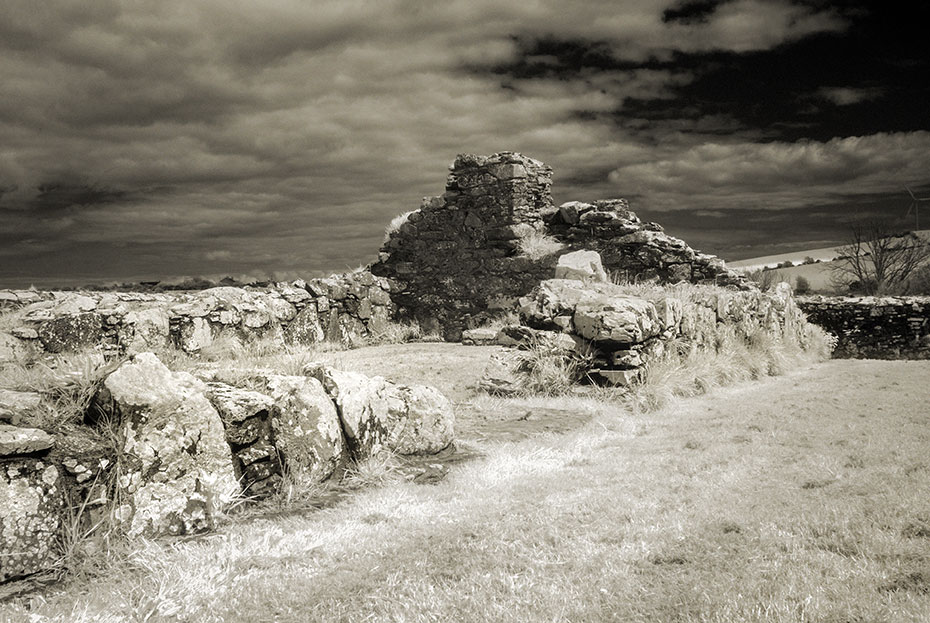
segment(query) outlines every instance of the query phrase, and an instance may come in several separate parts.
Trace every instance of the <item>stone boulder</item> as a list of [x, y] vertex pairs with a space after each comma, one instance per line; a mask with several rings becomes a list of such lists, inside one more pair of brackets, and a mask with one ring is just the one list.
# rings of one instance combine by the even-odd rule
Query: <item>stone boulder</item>
[[0, 582], [35, 573], [51, 567], [55, 561], [54, 545], [59, 528], [61, 514], [63, 510], [63, 498], [59, 482], [60, 474], [56, 467], [45, 460], [33, 458], [0, 461]]
[[586, 250], [579, 250], [559, 256], [555, 271], [555, 279], [573, 279], [585, 282], [607, 282], [608, 278], [603, 266], [600, 255], [596, 251]]
[[0, 332], [0, 365], [22, 361], [28, 358], [34, 350], [26, 341], [7, 333]]
[[585, 301], [577, 305], [573, 317], [573, 324], [577, 334], [596, 343], [623, 344], [640, 343], [659, 334], [662, 329], [655, 306], [650, 301], [628, 296], [619, 296]]
[[395, 388], [405, 406], [401, 418], [403, 425], [399, 437], [394, 443], [394, 451], [401, 455], [422, 454], [433, 454], [447, 447], [453, 440], [454, 413], [451, 404], [445, 396], [432, 386], [418, 385], [406, 386], [400, 384]]
[[287, 469], [312, 481], [321, 482], [330, 476], [345, 458], [346, 445], [336, 407], [318, 379], [301, 376], [291, 376], [268, 374], [259, 376], [264, 392], [272, 399], [271, 429], [275, 447]]
[[512, 396], [521, 392], [524, 388], [523, 375], [519, 372], [524, 360], [518, 353], [512, 352], [494, 353], [489, 359], [478, 385], [479, 389], [493, 395]]
[[491, 345], [497, 343], [498, 330], [490, 327], [478, 327], [480, 328], [467, 329], [462, 332], [462, 344], [467, 345]]
[[98, 401], [106, 408], [112, 408], [120, 419], [121, 452], [125, 460], [118, 484], [125, 502], [119, 509], [119, 518], [130, 536], [196, 533], [214, 528], [217, 513], [239, 492], [221, 418], [205, 395], [205, 384], [186, 373], [169, 371], [152, 353], [140, 353], [119, 367], [105, 379]]
[[325, 334], [321, 324], [319, 314], [315, 306], [311, 305], [306, 307], [300, 312], [296, 316], [287, 326], [284, 330], [284, 338], [287, 343], [298, 345], [308, 345], [322, 342], [325, 338]]
[[321, 381], [325, 389], [336, 403], [351, 452], [357, 460], [364, 459], [385, 450], [403, 455], [436, 453], [449, 445], [453, 439], [454, 415], [451, 404], [443, 395], [432, 387], [395, 385], [386, 381], [381, 377], [370, 377], [357, 373], [340, 371], [324, 365], [311, 365], [305, 369], [305, 373]]

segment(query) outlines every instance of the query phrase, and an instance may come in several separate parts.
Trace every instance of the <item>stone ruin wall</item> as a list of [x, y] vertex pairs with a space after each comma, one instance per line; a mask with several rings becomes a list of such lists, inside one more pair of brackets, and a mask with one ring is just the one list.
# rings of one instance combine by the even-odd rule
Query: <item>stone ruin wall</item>
[[[496, 344], [531, 350], [536, 343], [548, 352], [559, 352], [578, 361], [576, 381], [613, 386], [632, 386], [647, 380], [652, 366], [669, 352], [733, 355], [725, 351], [735, 342], [785, 344], [805, 350], [818, 349], [825, 340], [818, 329], [808, 322], [796, 304], [789, 285], [783, 284], [766, 292], [691, 285], [684, 288], [628, 287], [597, 280], [595, 276], [546, 279], [520, 302], [520, 325], [507, 325], [499, 329], [489, 327], [465, 330], [462, 341], [468, 344]], [[532, 373], [533, 356], [525, 357], [517, 350], [494, 355], [480, 386], [490, 393], [511, 394], [523, 391], [524, 373]]]
[[930, 359], [930, 297], [834, 297], [813, 296], [798, 298], [798, 304], [811, 321], [839, 338], [833, 357], [844, 358], [910, 359]]
[[378, 334], [395, 312], [386, 280], [363, 270], [324, 278], [278, 284], [270, 288], [246, 288], [220, 287], [190, 292], [148, 293], [120, 292], [40, 292], [29, 290], [0, 290], [0, 310], [5, 325], [0, 330], [0, 361], [31, 351], [55, 353], [95, 346], [106, 355], [140, 352], [172, 345], [192, 354], [202, 350], [223, 334], [233, 334], [244, 340], [260, 337], [279, 340], [283, 344], [310, 344], [326, 340], [351, 345], [367, 337]]
[[[574, 250], [591, 249], [600, 252], [605, 268], [617, 277], [634, 281], [654, 278], [665, 283], [684, 281], [752, 288], [740, 274], [728, 270], [720, 259], [695, 251], [681, 240], [665, 234], [659, 224], [641, 222], [624, 200], [606, 200], [590, 203], [570, 202], [556, 208], [550, 195], [552, 169], [542, 163], [510, 151], [487, 156], [461, 155], [452, 163], [444, 195], [428, 198], [394, 231], [390, 232], [372, 272], [390, 280], [392, 297], [401, 315], [441, 328], [448, 339], [458, 340], [463, 329], [476, 327], [496, 312], [515, 308], [516, 301], [541, 281], [552, 276], [558, 256]], [[525, 242], [544, 235], [560, 243], [538, 257], [521, 252]]]
[[[56, 567], [56, 541], [63, 526], [79, 523], [71, 528], [90, 533], [96, 525], [114, 525], [129, 537], [194, 534], [214, 529], [218, 513], [239, 496], [262, 497], [278, 491], [286, 472], [310, 484], [323, 481], [343, 469], [347, 460], [363, 461], [385, 451], [399, 455], [432, 455], [448, 447], [453, 441], [454, 412], [451, 403], [433, 387], [398, 385], [377, 377], [336, 370], [320, 364], [306, 364], [298, 374], [281, 374], [269, 369], [198, 369], [192, 373], [169, 370], [152, 352], [145, 352], [126, 359], [102, 381], [84, 419], [52, 433], [28, 426], [37, 411], [56, 408], [54, 396], [0, 389], [0, 583]], [[111, 434], [100, 432], [101, 421], [109, 422]]]

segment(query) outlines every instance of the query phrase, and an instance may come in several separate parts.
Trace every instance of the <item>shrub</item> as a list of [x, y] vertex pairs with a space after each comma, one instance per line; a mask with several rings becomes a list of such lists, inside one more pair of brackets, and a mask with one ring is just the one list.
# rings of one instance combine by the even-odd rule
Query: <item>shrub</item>
[[806, 294], [810, 292], [811, 288], [809, 281], [802, 275], [798, 275], [796, 278], [795, 293], [801, 295]]

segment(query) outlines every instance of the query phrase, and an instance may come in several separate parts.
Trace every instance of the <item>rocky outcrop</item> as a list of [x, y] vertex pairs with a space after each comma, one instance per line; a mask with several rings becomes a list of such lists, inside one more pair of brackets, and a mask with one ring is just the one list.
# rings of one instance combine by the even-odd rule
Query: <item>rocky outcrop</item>
[[208, 348], [219, 335], [233, 335], [243, 339], [268, 338], [289, 344], [310, 344], [327, 339], [345, 345], [355, 345], [372, 335], [378, 335], [394, 312], [387, 281], [362, 270], [320, 279], [282, 283], [266, 288], [218, 287], [200, 291], [160, 293], [118, 292], [59, 292], [3, 291], [1, 311], [5, 313], [12, 330], [0, 334], [0, 362], [25, 359], [32, 352], [61, 352], [93, 346], [108, 354], [132, 354], [159, 349], [171, 343], [190, 354]]
[[834, 297], [812, 296], [798, 298], [798, 305], [807, 315], [809, 320], [835, 336], [838, 340], [833, 357], [844, 358], [911, 359], [930, 359], [930, 297]]
[[[427, 199], [388, 235], [372, 272], [390, 279], [392, 296], [401, 315], [413, 317], [429, 328], [442, 325], [447, 339], [459, 339], [463, 330], [477, 327], [498, 311], [510, 308], [541, 281], [552, 277], [560, 255], [575, 251], [587, 250], [599, 252], [605, 273], [591, 267], [582, 269], [583, 274], [591, 273], [593, 280], [605, 280], [607, 273], [632, 281], [655, 279], [665, 283], [684, 281], [754, 289], [741, 275], [727, 269], [720, 259], [694, 250], [680, 240], [664, 233], [658, 224], [641, 222], [623, 199], [553, 205], [550, 192], [552, 170], [543, 163], [510, 151], [487, 156], [461, 155], [453, 162], [444, 195]], [[572, 258], [564, 260], [559, 277], [581, 276], [566, 265]]]
[[112, 402], [112, 409], [121, 420], [122, 468], [118, 482], [123, 503], [119, 510], [119, 520], [125, 525], [128, 536], [194, 533], [212, 529], [217, 515], [239, 490], [221, 418], [206, 397], [204, 384], [189, 374], [169, 371], [152, 353], [141, 353], [106, 377], [102, 401]]

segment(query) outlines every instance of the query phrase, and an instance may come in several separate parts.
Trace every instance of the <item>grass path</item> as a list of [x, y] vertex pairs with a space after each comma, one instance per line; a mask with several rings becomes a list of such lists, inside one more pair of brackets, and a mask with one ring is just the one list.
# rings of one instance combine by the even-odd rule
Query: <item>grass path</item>
[[122, 621], [684, 621], [808, 621], [815, 622], [930, 621], [930, 362], [832, 361], [790, 374], [715, 392], [647, 415], [629, 415], [604, 404], [586, 427], [571, 434], [491, 445], [486, 458], [457, 467], [449, 478], [436, 485], [397, 484], [365, 491], [333, 508], [305, 515], [233, 523], [217, 534], [186, 542], [141, 542], [125, 562], [109, 573], [36, 600], [0, 605], [0, 620], [5, 620]]

